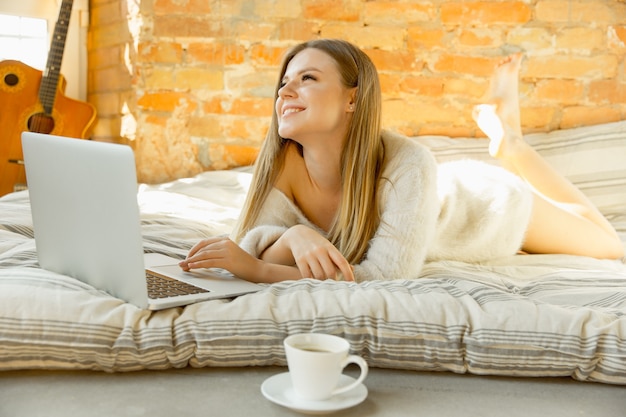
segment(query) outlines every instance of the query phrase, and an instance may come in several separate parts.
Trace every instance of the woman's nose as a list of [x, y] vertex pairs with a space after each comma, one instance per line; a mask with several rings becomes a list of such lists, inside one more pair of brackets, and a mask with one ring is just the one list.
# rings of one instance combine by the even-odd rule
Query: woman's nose
[[292, 97], [296, 95], [295, 91], [291, 82], [287, 81], [286, 80], [280, 88], [279, 87], [278, 93], [279, 97]]

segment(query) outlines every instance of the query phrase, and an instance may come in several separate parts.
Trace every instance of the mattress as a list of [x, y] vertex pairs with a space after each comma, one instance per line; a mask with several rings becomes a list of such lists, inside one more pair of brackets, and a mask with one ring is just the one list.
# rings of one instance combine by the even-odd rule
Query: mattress
[[[282, 341], [288, 335], [303, 332], [324, 332], [348, 338], [354, 353], [363, 356], [371, 367], [509, 376], [569, 376], [577, 380], [626, 385], [626, 265], [623, 260], [612, 261], [565, 255], [517, 255], [477, 264], [448, 261], [428, 263], [419, 275], [398, 280], [355, 283], [307, 279], [264, 285], [258, 293], [153, 312], [137, 308], [73, 278], [46, 271], [38, 266], [27, 190], [0, 197], [0, 370], [31, 369], [87, 369], [111, 372], [188, 367], [274, 366], [286, 364]], [[230, 233], [239, 213], [251, 178], [249, 168], [224, 171], [212, 171], [164, 184], [140, 185], [138, 192], [145, 251], [183, 258], [191, 246], [203, 238]], [[626, 122], [622, 122], [528, 136], [529, 140], [596, 203], [626, 241]], [[485, 139], [415, 138], [430, 147], [440, 161], [461, 158], [487, 159]]]

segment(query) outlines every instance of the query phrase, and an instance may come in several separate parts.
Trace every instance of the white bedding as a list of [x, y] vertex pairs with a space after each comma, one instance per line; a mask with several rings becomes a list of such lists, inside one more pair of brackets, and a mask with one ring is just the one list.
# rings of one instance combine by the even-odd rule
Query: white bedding
[[[27, 190], [0, 198], [0, 369], [87, 369], [118, 371], [193, 366], [253, 366], [286, 365], [281, 341], [289, 334], [306, 331], [338, 334], [351, 341], [353, 351], [365, 357], [372, 367], [463, 372], [494, 375], [569, 376], [578, 379], [626, 385], [626, 266], [623, 262], [557, 255], [521, 255], [481, 264], [439, 262], [428, 264], [420, 276], [391, 282], [352, 283], [308, 280], [268, 285], [258, 293], [229, 300], [212, 301], [156, 312], [141, 310], [71, 278], [40, 270], [37, 264]], [[183, 257], [191, 245], [204, 237], [229, 233], [242, 205], [250, 174], [241, 170], [209, 172], [167, 184], [139, 187], [145, 250]], [[584, 173], [591, 162], [579, 159], [563, 168], [582, 185], [626, 239], [626, 173], [621, 165], [626, 158], [626, 122], [531, 138], [556, 153], [562, 162], [569, 151], [587, 156], [601, 148], [619, 161], [612, 168], [605, 157], [595, 162], [606, 173], [599, 177], [597, 168]], [[457, 141], [422, 137], [441, 160], [462, 155], [483, 158], [484, 141]], [[570, 144], [572, 138], [582, 134], [586, 141]], [[592, 151], [582, 152], [580, 146], [590, 146]]]

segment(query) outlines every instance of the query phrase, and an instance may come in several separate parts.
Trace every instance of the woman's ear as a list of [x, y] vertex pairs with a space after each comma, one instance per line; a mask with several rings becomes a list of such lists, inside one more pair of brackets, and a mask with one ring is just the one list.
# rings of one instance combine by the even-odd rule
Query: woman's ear
[[355, 106], [356, 98], [357, 88], [352, 88], [354, 89], [351, 89], [349, 96], [350, 99], [347, 107], [347, 111], [350, 112], [354, 112], [355, 110]]

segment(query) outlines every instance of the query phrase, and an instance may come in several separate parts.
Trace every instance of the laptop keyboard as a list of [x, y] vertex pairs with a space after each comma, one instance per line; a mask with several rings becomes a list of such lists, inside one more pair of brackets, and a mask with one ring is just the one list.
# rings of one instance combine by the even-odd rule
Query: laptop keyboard
[[153, 299], [166, 298], [176, 296], [192, 294], [206, 293], [211, 291], [184, 282], [150, 273], [151, 272], [146, 271], [146, 276], [149, 298]]

